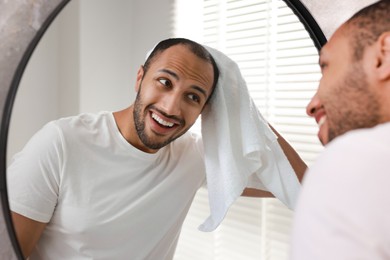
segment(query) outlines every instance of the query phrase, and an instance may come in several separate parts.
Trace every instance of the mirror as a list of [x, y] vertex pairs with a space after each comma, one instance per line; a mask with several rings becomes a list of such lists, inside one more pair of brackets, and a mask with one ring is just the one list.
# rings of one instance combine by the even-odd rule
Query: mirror
[[[73, 114], [77, 111], [94, 111], [103, 109], [112, 110], [127, 106], [131, 100], [134, 77], [138, 64], [133, 64], [129, 61], [130, 57], [136, 60], [142, 61], [146, 52], [158, 40], [170, 36], [169, 20], [171, 15], [172, 1], [132, 1], [131, 5], [127, 0], [118, 1], [121, 5], [109, 10], [98, 9], [103, 6], [108, 7], [101, 1], [94, 1], [94, 11], [88, 16], [63, 18], [73, 23], [92, 24], [93, 30], [75, 26], [58, 23], [52, 26], [62, 27], [66, 35], [74, 34], [77, 29], [79, 40], [74, 41], [66, 36], [56, 43], [58, 48], [65, 46], [70, 48], [68, 52], [64, 53], [64, 63], [60, 66], [70, 73], [74, 69], [89, 70], [89, 64], [83, 64], [84, 58], [79, 63], [70, 61], [73, 55], [71, 46], [81, 44], [72, 50], [83, 51], [83, 57], [95, 63], [105, 63], [119, 59], [123, 67], [112, 68], [111, 75], [115, 74], [118, 69], [122, 71], [115, 78], [119, 78], [120, 82], [107, 82], [104, 76], [107, 65], [94, 72], [94, 78], [83, 78], [82, 74], [78, 79], [61, 76], [56, 77], [52, 67], [47, 67], [40, 71], [32, 71], [30, 75], [43, 74], [52, 70], [50, 75], [41, 79], [61, 82], [65, 87], [54, 90], [50, 89], [40, 90], [39, 99], [45, 93], [45, 101], [56, 103], [54, 97], [60, 95], [66, 98], [57, 110], [48, 110], [43, 107], [36, 109], [40, 104], [34, 103], [20, 95], [16, 101], [25, 104], [30, 104], [32, 113], [42, 115], [40, 121], [14, 121], [16, 128], [30, 130], [22, 135], [12, 136], [14, 131], [7, 132], [10, 124], [12, 106], [18, 86], [26, 65], [38, 42], [43, 34], [59, 12], [67, 5], [69, 1], [55, 1], [51, 0], [29, 5], [22, 3], [11, 3], [7, 1], [1, 1], [0, 9], [9, 12], [11, 17], [4, 26], [5, 30], [1, 30], [1, 39], [9, 39], [2, 46], [1, 66], [2, 80], [0, 89], [3, 120], [1, 124], [1, 165], [2, 173], [1, 186], [2, 212], [8, 228], [9, 237], [4, 231], [1, 238], [8, 249], [13, 245], [14, 251], [10, 253], [13, 257], [22, 258], [13, 232], [9, 214], [5, 176], [5, 169], [7, 162], [6, 154], [7, 140], [8, 135], [15, 140], [15, 147], [8, 151], [11, 154], [20, 149], [28, 138], [45, 122], [54, 118]], [[302, 13], [302, 20], [312, 34], [315, 43], [318, 49], [325, 41], [321, 31], [299, 1], [285, 1], [298, 13]], [[132, 23], [133, 33], [133, 39], [122, 37], [127, 33], [119, 30], [112, 30], [113, 26], [109, 20], [101, 19], [103, 15], [117, 11], [121, 13], [119, 17], [125, 23]], [[100, 57], [96, 57], [95, 47], [99, 50], [102, 38], [101, 31], [109, 33], [111, 38], [118, 38], [122, 39], [114, 44], [109, 53], [117, 57], [112, 57], [98, 51]], [[145, 10], [146, 16], [135, 18], [126, 15], [126, 7], [130, 9], [144, 8], [153, 4], [153, 8]], [[65, 8], [82, 10], [88, 6], [86, 2], [74, 0]], [[89, 93], [101, 91], [99, 97], [91, 102], [86, 99]], [[113, 91], [122, 93], [123, 100], [109, 100]], [[120, 85], [120, 89], [98, 89], [102, 85], [106, 86], [111, 84]], [[16, 37], [13, 31], [6, 29], [16, 27], [21, 28]], [[126, 49], [126, 45], [131, 46], [126, 54], [120, 51], [122, 47]], [[30, 21], [31, 13], [39, 15], [33, 19], [31, 27]], [[160, 23], [153, 21], [150, 17], [159, 17]], [[25, 111], [19, 111], [15, 105], [15, 113], [25, 114]], [[22, 45], [14, 49], [10, 46], [16, 46], [15, 41]], [[25, 78], [23, 80], [34, 82], [34, 78]], [[36, 93], [26, 93], [25, 97], [30, 97]], [[84, 37], [85, 33], [92, 34], [88, 39]], [[141, 37], [144, 41], [132, 41]], [[26, 12], [19, 13], [14, 10], [22, 10]], [[9, 48], [15, 52], [8, 54]], [[17, 125], [19, 123], [27, 124], [29, 126]], [[142, 32], [153, 32], [149, 35]], [[51, 41], [57, 41], [54, 36]], [[167, 23], [160, 22], [166, 19]], [[43, 110], [46, 114], [40, 114]], [[77, 90], [76, 85], [81, 88]], [[12, 120], [17, 117], [13, 115]]]
[[35, 47], [47, 28], [55, 17], [67, 3], [68, 1], [53, 0], [53, 1], [28, 2], [18, 1], [0, 1], [1, 19], [1, 23], [0, 36], [1, 40], [0, 51], [0, 106], [2, 118], [0, 132], [0, 167], [1, 171], [0, 182], [1, 207], [0, 218], [0, 240], [2, 245], [0, 254], [1, 258], [8, 259], [23, 259], [13, 230], [8, 204], [8, 200], [6, 182], [6, 153], [8, 130], [13, 102], [20, 79], [26, 65]]

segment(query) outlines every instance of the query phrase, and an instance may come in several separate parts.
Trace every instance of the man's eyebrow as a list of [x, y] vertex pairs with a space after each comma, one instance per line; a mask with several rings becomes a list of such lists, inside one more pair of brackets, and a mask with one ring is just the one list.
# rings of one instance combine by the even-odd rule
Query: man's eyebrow
[[321, 64], [321, 57], [323, 54], [323, 53], [322, 49], [321, 49], [318, 56], [318, 64]]
[[[170, 70], [166, 69], [163, 69], [159, 70], [159, 72], [163, 72], [168, 74], [172, 76], [176, 79], [179, 80], [179, 76], [174, 72]], [[207, 94], [206, 90], [196, 85], [193, 85], [190, 87], [198, 91], [204, 95], [205, 97], [206, 98], [207, 98]]]
[[168, 74], [172, 76], [177, 80], [179, 79], [179, 76], [174, 72], [170, 70], [166, 69], [163, 69], [159, 70], [159, 72], [163, 72]]
[[204, 95], [205, 98], [207, 98], [207, 92], [202, 88], [198, 86], [194, 85], [190, 87], [194, 88], [192, 89], [195, 89]]
[[323, 63], [324, 57], [325, 56], [326, 58], [326, 49], [325, 51], [323, 47], [319, 52], [319, 57], [318, 61], [320, 65], [322, 61]]

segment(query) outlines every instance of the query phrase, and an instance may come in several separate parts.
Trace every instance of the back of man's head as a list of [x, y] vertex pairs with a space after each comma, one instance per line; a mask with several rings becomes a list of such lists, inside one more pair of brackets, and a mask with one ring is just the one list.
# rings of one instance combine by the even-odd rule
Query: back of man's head
[[361, 10], [354, 15], [345, 23], [348, 28], [348, 32], [351, 36], [350, 38], [354, 53], [353, 57], [357, 60], [359, 60], [362, 58], [365, 48], [375, 43], [382, 33], [390, 31], [390, 0], [382, 0], [366, 7]]

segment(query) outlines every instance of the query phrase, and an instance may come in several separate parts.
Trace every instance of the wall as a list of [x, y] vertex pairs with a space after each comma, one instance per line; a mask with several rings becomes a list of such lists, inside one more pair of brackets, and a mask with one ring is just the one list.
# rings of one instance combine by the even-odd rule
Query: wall
[[80, 112], [94, 112], [102, 110], [113, 110], [120, 109], [129, 104], [132, 98], [132, 92], [129, 91], [131, 83], [130, 78], [131, 73], [129, 69], [132, 59], [130, 52], [132, 47], [132, 40], [131, 31], [132, 1], [124, 0], [117, 0], [113, 1], [103, 0], [80, 0], [80, 55], [79, 59], [80, 69]]
[[8, 162], [14, 153], [20, 150], [29, 138], [48, 121], [61, 117], [86, 112], [95, 112], [103, 110], [118, 110], [129, 106], [136, 96], [134, 90], [136, 73], [139, 67], [143, 62], [147, 51], [154, 46], [157, 41], [171, 36], [172, 30], [171, 25], [173, 0], [154, 1], [150, 0], [74, 0], [69, 3], [52, 24], [38, 45], [31, 58], [21, 81], [13, 109], [8, 141], [8, 150], [7, 154]]
[[11, 156], [22, 147], [28, 138], [44, 124], [48, 120], [56, 118], [58, 114], [58, 102], [57, 98], [58, 94], [58, 42], [59, 38], [58, 29], [58, 24], [54, 23], [47, 32], [43, 40], [39, 42], [39, 47], [34, 52], [24, 73], [19, 86], [11, 118], [11, 123], [9, 131], [7, 157], [8, 162]]

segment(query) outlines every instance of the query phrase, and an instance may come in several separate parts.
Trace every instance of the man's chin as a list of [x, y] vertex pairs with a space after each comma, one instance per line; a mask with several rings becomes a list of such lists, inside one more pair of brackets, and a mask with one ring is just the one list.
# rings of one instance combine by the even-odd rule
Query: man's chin
[[171, 141], [172, 140], [158, 141], [154, 141], [149, 138], [147, 139], [141, 138], [141, 140], [145, 147], [152, 150], [158, 150], [164, 147], [170, 143]]
[[328, 131], [329, 133], [327, 126], [323, 125], [320, 128], [317, 136], [322, 145], [325, 146], [328, 142], [329, 144], [329, 135]]
[[162, 148], [168, 145], [180, 137], [187, 132], [189, 128], [186, 128], [186, 129], [182, 131], [179, 133], [175, 133], [175, 135], [167, 136], [163, 136], [153, 132], [152, 131], [145, 135], [141, 135], [139, 134], [141, 141], [144, 145], [146, 148], [151, 149], [157, 150]]
[[319, 140], [323, 146], [327, 145], [329, 143], [328, 139], [324, 138], [320, 138], [319, 136]]

